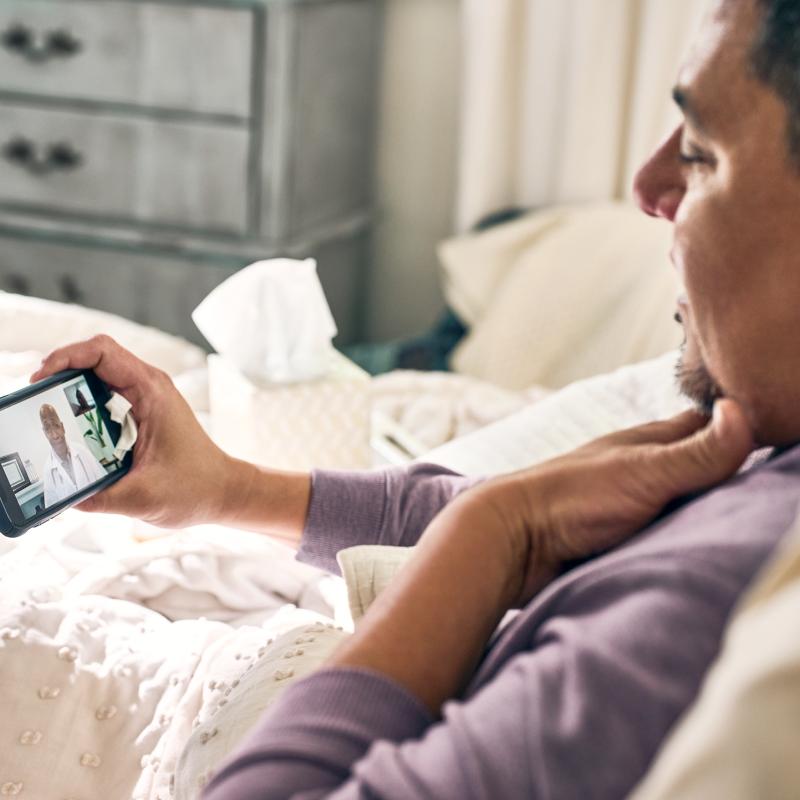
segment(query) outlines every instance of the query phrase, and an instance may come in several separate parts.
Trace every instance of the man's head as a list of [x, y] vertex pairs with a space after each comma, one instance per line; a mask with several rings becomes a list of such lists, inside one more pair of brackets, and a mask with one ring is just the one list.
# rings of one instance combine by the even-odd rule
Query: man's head
[[674, 224], [673, 260], [687, 291], [679, 306], [687, 339], [679, 372], [684, 392], [706, 408], [719, 396], [731, 396], [741, 403], [761, 444], [782, 444], [800, 440], [800, 341], [798, 337], [800, 318], [800, 0], [718, 0], [679, 76], [674, 98], [684, 113], [683, 123], [640, 170], [634, 188], [645, 212], [666, 218]]
[[39, 408], [39, 413], [42, 429], [51, 446], [59, 455], [63, 455], [66, 449], [65, 429], [57, 411], [51, 404], [44, 404]]

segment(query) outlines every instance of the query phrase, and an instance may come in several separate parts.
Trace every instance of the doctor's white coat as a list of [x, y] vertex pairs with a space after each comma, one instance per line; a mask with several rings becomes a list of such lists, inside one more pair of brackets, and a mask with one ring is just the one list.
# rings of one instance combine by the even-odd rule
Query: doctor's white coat
[[55, 452], [51, 449], [43, 470], [44, 500], [45, 507], [48, 508], [89, 485], [107, 476], [107, 472], [84, 444], [68, 441], [72, 470], [75, 477], [74, 483], [64, 468]]

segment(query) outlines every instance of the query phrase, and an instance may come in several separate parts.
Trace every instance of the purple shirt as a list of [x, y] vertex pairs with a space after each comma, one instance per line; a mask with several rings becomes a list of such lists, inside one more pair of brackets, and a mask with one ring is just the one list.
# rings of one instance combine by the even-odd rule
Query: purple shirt
[[[532, 601], [495, 637], [462, 697], [445, 704], [442, 720], [435, 720], [413, 695], [380, 675], [357, 669], [325, 669], [292, 685], [267, 712], [235, 756], [221, 770], [207, 790], [204, 800], [245, 800], [334, 798], [338, 800], [485, 799], [621, 800], [644, 774], [664, 737], [697, 694], [704, 674], [719, 650], [722, 634], [735, 602], [795, 519], [800, 495], [800, 450], [799, 446], [741, 475], [659, 520], [624, 545], [563, 575]], [[427, 464], [409, 469], [357, 474], [321, 472], [314, 474], [310, 511], [299, 558], [334, 571], [337, 550], [355, 544], [413, 545], [437, 511], [474, 482]]]

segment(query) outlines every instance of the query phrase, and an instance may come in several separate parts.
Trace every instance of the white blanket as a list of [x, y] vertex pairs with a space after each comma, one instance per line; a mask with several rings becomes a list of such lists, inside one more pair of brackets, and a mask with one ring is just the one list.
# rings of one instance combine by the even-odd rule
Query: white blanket
[[524, 391], [510, 391], [471, 377], [451, 373], [404, 371], [397, 370], [374, 378], [371, 384], [371, 394], [374, 413], [383, 415], [396, 425], [404, 447], [412, 457], [419, 457], [446, 443], [464, 436], [518, 412], [547, 397], [552, 392], [537, 386]]
[[0, 675], [3, 746], [0, 750], [0, 791], [13, 794], [17, 786], [29, 797], [46, 798], [57, 788], [62, 795], [89, 798], [166, 798], [179, 756], [192, 731], [216, 708], [226, 687], [237, 681], [270, 640], [297, 626], [329, 618], [346, 607], [340, 581], [294, 561], [292, 550], [258, 536], [209, 526], [145, 542], [136, 540], [137, 524], [125, 519], [69, 512], [5, 547], [0, 560]]

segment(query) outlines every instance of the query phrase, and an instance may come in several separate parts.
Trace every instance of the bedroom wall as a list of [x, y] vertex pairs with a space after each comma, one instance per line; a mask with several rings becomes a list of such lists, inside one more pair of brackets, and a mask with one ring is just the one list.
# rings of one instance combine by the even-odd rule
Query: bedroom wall
[[379, 219], [374, 239], [373, 258], [368, 288], [367, 335], [374, 340], [412, 335], [423, 331], [443, 309], [435, 252], [436, 244], [453, 231], [459, 113], [460, 29], [460, 0], [387, 0], [376, 174], [376, 192]]

